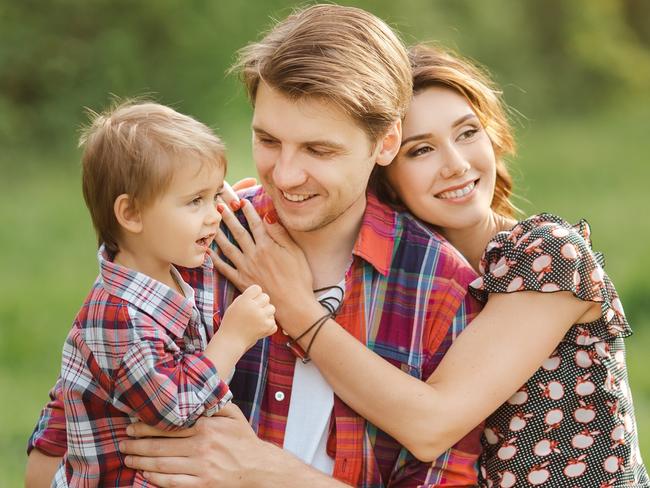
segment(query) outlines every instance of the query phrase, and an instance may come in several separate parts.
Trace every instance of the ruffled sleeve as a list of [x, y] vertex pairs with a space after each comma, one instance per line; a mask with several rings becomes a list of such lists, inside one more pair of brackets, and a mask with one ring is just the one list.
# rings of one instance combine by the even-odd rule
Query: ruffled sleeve
[[584, 219], [574, 226], [560, 218], [549, 214], [541, 214], [522, 221], [509, 231], [498, 233], [488, 245], [480, 264], [481, 276], [470, 284], [470, 292], [480, 301], [487, 301], [490, 293], [512, 293], [520, 291], [533, 291], [546, 293], [568, 291], [581, 300], [601, 303], [602, 314], [599, 320], [588, 324], [592, 334], [596, 334], [603, 339], [614, 336], [626, 336], [631, 333], [621, 303], [614, 287], [604, 270], [604, 258], [591, 249], [590, 228]]

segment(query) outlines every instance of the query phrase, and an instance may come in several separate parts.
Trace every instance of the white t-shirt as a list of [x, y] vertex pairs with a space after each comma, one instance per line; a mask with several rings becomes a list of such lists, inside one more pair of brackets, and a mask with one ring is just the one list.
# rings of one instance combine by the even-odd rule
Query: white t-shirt
[[[330, 419], [334, 403], [333, 390], [325, 380], [316, 366], [311, 362], [304, 364], [300, 359], [296, 359], [289, 409], [283, 447], [306, 463], [328, 475], [332, 475], [334, 468], [334, 459], [329, 456], [326, 451]], [[342, 298], [340, 290], [330, 290], [318, 297], [321, 301], [326, 298], [333, 297], [339, 300]], [[338, 286], [342, 289], [345, 284], [344, 279]]]

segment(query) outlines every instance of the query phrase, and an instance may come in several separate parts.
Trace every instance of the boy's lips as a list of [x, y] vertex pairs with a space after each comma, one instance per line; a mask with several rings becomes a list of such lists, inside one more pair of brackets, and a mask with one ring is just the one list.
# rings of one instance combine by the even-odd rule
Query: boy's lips
[[206, 248], [210, 245], [214, 238], [216, 234], [217, 233], [211, 233], [195, 241], [199, 246], [206, 247]]

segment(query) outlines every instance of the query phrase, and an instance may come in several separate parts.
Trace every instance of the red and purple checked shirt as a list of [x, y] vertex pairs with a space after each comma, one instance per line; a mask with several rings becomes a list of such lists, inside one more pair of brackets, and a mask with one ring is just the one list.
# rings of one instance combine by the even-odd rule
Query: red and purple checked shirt
[[[417, 378], [426, 379], [437, 366], [455, 338], [479, 311], [479, 304], [468, 294], [467, 285], [477, 277], [460, 255], [443, 239], [409, 214], [394, 212], [369, 193], [367, 207], [353, 253], [354, 259], [346, 275], [345, 297], [336, 321], [369, 348], [397, 367]], [[395, 440], [359, 416], [336, 396], [327, 451], [335, 458], [334, 477], [355, 486], [366, 488], [463, 487], [476, 485], [481, 430], [479, 426], [432, 463], [419, 462]], [[279, 446], [283, 444], [291, 393], [295, 357], [285, 346], [288, 337], [278, 333], [257, 343], [239, 362], [230, 385], [234, 400], [248, 417], [259, 437]], [[65, 451], [65, 434], [60, 428], [59, 400], [53, 390], [52, 401], [44, 410], [30, 445], [50, 455], [62, 455]], [[220, 317], [236, 295], [234, 287], [225, 280], [218, 278], [215, 309]], [[270, 198], [257, 188], [248, 196], [261, 215], [271, 209]]]
[[[65, 425], [66, 433], [56, 433], [54, 440], [49, 437], [49, 430], [36, 429], [30, 444], [50, 454], [66, 454], [55, 478], [55, 486], [151, 486], [135, 471], [125, 467], [118, 446], [119, 442], [127, 438], [125, 428], [137, 419], [162, 430], [189, 427], [202, 415], [212, 415], [232, 397], [226, 384], [220, 380], [213, 363], [202, 354], [213, 332], [213, 296], [214, 274], [211, 261], [207, 258], [203, 268], [183, 271], [183, 278], [193, 287], [194, 297], [185, 298], [167, 286], [143, 274], [110, 262], [102, 246], [98, 254], [100, 274], [74, 322], [63, 349], [61, 374], [56, 386], [63, 401], [64, 417], [58, 408], [44, 410], [39, 427]], [[67, 451], [51, 451], [46, 447], [63, 440], [67, 434]]]

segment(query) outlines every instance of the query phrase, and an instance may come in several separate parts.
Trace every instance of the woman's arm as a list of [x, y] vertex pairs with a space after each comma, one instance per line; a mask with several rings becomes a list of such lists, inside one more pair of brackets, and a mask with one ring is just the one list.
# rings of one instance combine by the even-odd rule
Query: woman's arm
[[[362, 345], [332, 320], [325, 324], [313, 344], [310, 355], [336, 393], [361, 415], [394, 437], [421, 460], [431, 461], [460, 439], [504, 402], [537, 370], [558, 344], [568, 329], [598, 304], [581, 301], [568, 292], [551, 293], [520, 292], [492, 295], [484, 310], [456, 340], [426, 384], [398, 370]], [[219, 246], [235, 266], [231, 267], [217, 258], [215, 262], [218, 270], [238, 286], [251, 282], [259, 283], [270, 296], [280, 322], [288, 324], [311, 324], [321, 312], [309, 288], [310, 272], [300, 250], [278, 224], [263, 223], [253, 214], [251, 205], [243, 205], [254, 239], [249, 237], [231, 214], [224, 214], [224, 220], [237, 240], [240, 248], [230, 245], [222, 235], [218, 241]], [[310, 341], [312, 333], [299, 340], [304, 349]], [[303, 330], [286, 330], [294, 338]]]

